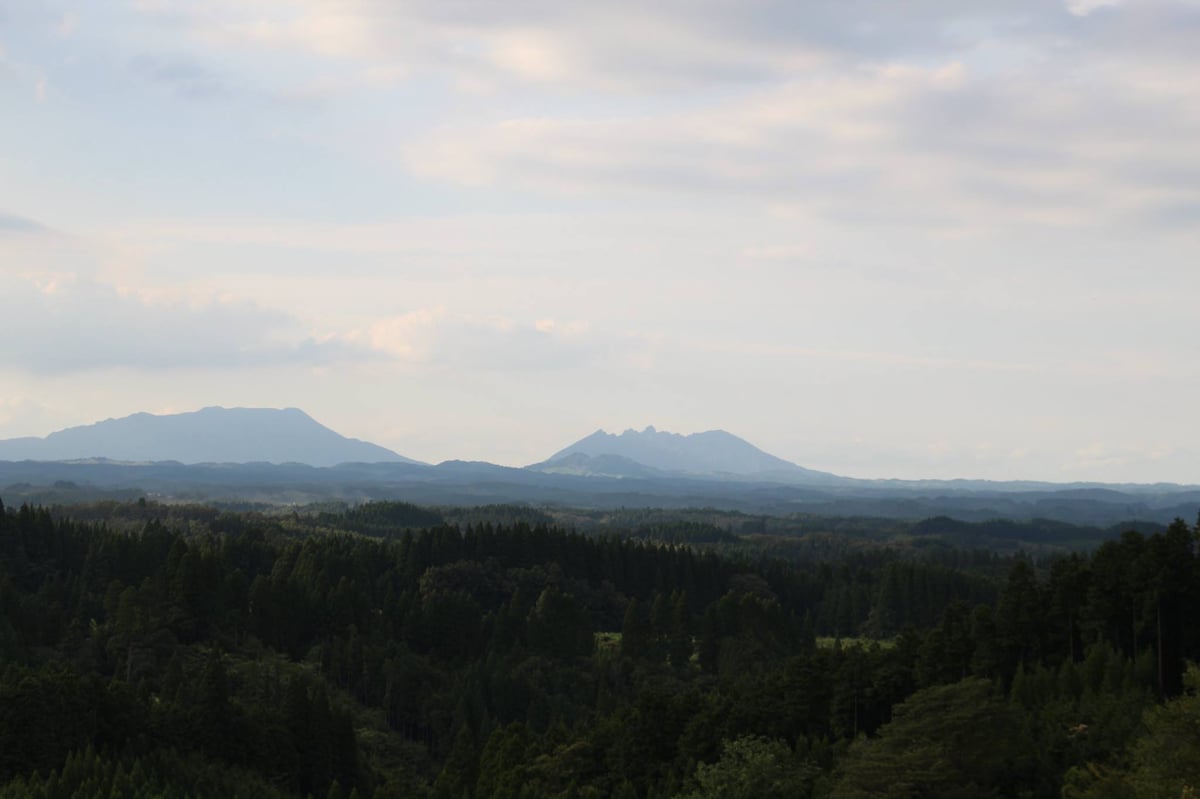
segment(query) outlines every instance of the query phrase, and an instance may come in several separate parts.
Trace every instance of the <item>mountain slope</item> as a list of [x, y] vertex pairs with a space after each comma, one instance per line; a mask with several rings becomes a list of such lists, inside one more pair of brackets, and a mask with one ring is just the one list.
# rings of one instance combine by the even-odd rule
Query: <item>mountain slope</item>
[[[660, 472], [701, 476], [721, 476], [789, 482], [798, 481], [826, 481], [839, 479], [834, 475], [807, 469], [762, 451], [744, 440], [723, 430], [715, 430], [687, 435], [665, 432], [648, 427], [641, 431], [627, 430], [618, 435], [599, 430], [556, 453], [544, 462], [528, 467], [540, 471], [579, 471], [595, 464], [612, 467], [614, 457]], [[586, 456], [589, 460], [581, 460], [579, 456]]]
[[536, 466], [536, 470], [548, 474], [555, 474], [625, 478], [651, 478], [664, 476], [663, 472], [623, 456], [609, 454], [591, 455], [580, 452], [574, 452], [561, 457], [557, 457]]
[[413, 462], [383, 447], [343, 436], [322, 425], [299, 409], [239, 408], [208, 407], [198, 411], [160, 416], [142, 413], [55, 432], [44, 438], [20, 438], [0, 441], [0, 460], [29, 460], [50, 461], [101, 458], [123, 461], [176, 461], [187, 463], [297, 462], [321, 467], [347, 462]]

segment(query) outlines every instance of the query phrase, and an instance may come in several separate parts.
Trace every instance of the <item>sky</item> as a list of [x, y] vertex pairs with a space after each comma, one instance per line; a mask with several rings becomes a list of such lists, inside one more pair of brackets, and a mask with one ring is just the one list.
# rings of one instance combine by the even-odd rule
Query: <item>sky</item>
[[517, 466], [537, 461], [593, 431], [646, 427], [685, 433], [722, 428], [805, 467], [864, 477], [1200, 482], [1200, 0], [682, 0], [564, 3], [557, 0], [91, 0], [73, 3], [0, 0], [0, 437], [34, 435], [140, 411], [177, 412], [208, 406], [301, 407], [325, 425], [421, 460], [476, 459]]

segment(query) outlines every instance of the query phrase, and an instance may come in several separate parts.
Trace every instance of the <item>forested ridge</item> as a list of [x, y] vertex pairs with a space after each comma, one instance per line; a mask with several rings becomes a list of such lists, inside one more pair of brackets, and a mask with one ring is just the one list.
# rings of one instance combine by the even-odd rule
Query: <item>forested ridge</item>
[[1030, 556], [939, 548], [926, 552], [882, 544], [777, 557], [706, 521], [648, 519], [621, 535], [574, 532], [533, 511], [478, 510], [454, 524], [433, 511], [390, 502], [292, 517], [128, 503], [71, 511], [0, 507], [0, 799], [11, 797], [542, 797], [686, 798], [927, 796], [1178, 797], [1200, 782], [1200, 699], [1186, 662], [1200, 658], [1198, 528], [1181, 521], [1157, 532], [1128, 531], [1087, 553]]

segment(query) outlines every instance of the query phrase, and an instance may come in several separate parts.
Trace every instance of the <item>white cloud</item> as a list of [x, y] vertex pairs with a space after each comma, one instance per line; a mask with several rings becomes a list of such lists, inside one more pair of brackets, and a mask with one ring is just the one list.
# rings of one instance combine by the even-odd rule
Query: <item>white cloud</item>
[[311, 364], [368, 357], [368, 353], [341, 342], [317, 342], [293, 317], [249, 303], [214, 298], [198, 302], [164, 301], [73, 274], [39, 275], [12, 278], [0, 299], [0, 314], [14, 334], [0, 339], [0, 367], [38, 373], [61, 373], [125, 368], [147, 370], [190, 368], [236, 369], [282, 363]]
[[406, 147], [407, 163], [417, 173], [473, 186], [504, 185], [567, 192], [625, 191], [749, 198], [847, 221], [921, 223], [944, 227], [983, 224], [1108, 225], [1118, 222], [1140, 224], [1157, 209], [1200, 203], [1200, 179], [1164, 180], [1160, 176], [1200, 174], [1200, 120], [1188, 111], [1198, 86], [1166, 87], [1155, 97], [1114, 79], [1092, 87], [1076, 85], [1089, 71], [1052, 80], [1030, 74], [1013, 78], [971, 77], [959, 63], [925, 69], [909, 66], [827, 73], [751, 95], [740, 95], [709, 108], [600, 119], [534, 117], [510, 119], [486, 125], [443, 128]]
[[1065, 4], [1071, 13], [1077, 16], [1087, 16], [1097, 10], [1119, 6], [1123, 0], [1065, 0]]
[[1198, 180], [1168, 184], [1149, 173], [1198, 171], [1195, 74], [1200, 61], [1185, 32], [1196, 29], [1195, 9], [1182, 0], [1116, 5], [1109, 14], [1091, 14], [1109, 0], [952, 2], [927, 0], [899, 7], [884, 1], [791, 3], [773, 0], [662, 3], [651, 9], [623, 0], [601, 6], [571, 7], [535, 0], [498, 5], [372, 0], [264, 0], [194, 4], [171, 0], [143, 5], [145, 13], [208, 48], [210, 59], [235, 51], [290, 77], [287, 97], [335, 97], [350, 91], [394, 92], [402, 80], [444, 93], [447, 86], [497, 95], [424, 119], [406, 113], [393, 124], [354, 133], [381, 157], [399, 150], [403, 167], [420, 177], [475, 188], [565, 192], [581, 197], [609, 191], [756, 199], [775, 207], [843, 222], [916, 224], [943, 230], [990, 224], [1078, 225], [1172, 224], [1198, 205]]
[[362, 330], [349, 332], [342, 337], [353, 343], [363, 342], [371, 348], [388, 354], [402, 361], [411, 362], [421, 362], [429, 360], [437, 327], [447, 315], [444, 306], [418, 310], [375, 321]]
[[[994, 57], [1000, 46], [1029, 60], [1068, 41], [1085, 42], [1111, 33], [1088, 18], [1098, 8], [1119, 6], [1118, 0], [1068, 0], [1062, 5], [1044, 0], [926, 0], [898, 5], [888, 0], [812, 0], [801, 5], [787, 0], [722, 0], [647, 4], [625, 0], [585, 5], [529, 0], [502, 4], [379, 0], [216, 0], [203, 5], [177, 0], [138, 3], [143, 13], [218, 48], [300, 54], [320, 61], [364, 64], [413, 74], [428, 71], [452, 74], [463, 85], [477, 86], [506, 80], [561, 84], [566, 90], [602, 89], [639, 93], [796, 79], [830, 59], [850, 64]], [[1163, 35], [1185, 19], [1191, 4], [1183, 0], [1153, 0], [1153, 18], [1137, 17], [1137, 4], [1113, 9], [1140, 20], [1141, 35]]]
[[449, 313], [445, 307], [431, 307], [373, 321], [362, 328], [334, 336], [332, 340], [343, 342], [355, 347], [367, 347], [394, 358], [399, 364], [437, 370], [441, 369], [506, 372], [515, 371], [556, 371], [588, 367], [613, 348], [614, 342], [603, 336], [591, 335], [590, 326], [582, 320], [562, 321], [546, 318], [528, 321], [501, 316], [481, 317]]
[[714, 18], [735, 21], [741, 16], [731, 7], [714, 4], [698, 13], [691, 7], [574, 6], [568, 14], [557, 5], [535, 2], [492, 7], [419, 2], [399, 3], [358, 0], [343, 2], [261, 0], [251, 3], [216, 2], [203, 5], [173, 2], [142, 3], [141, 10], [154, 18], [177, 23], [198, 40], [222, 48], [300, 54], [328, 61], [369, 65], [371, 69], [407, 73], [417, 70], [452, 73], [459, 85], [476, 89], [506, 80], [565, 84], [623, 91], [678, 87], [716, 80], [739, 81], [801, 67], [810, 62], [812, 53], [796, 44], [714, 22]]

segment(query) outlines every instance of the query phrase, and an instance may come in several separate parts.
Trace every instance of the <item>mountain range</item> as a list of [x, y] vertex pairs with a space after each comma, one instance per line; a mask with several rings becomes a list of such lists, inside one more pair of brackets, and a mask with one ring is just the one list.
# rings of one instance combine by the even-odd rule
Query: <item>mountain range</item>
[[684, 436], [649, 428], [612, 434], [600, 430], [524, 469], [456, 459], [430, 466], [379, 446], [339, 435], [298, 409], [206, 408], [196, 412], [156, 416], [144, 413], [63, 430], [46, 437], [0, 440], [0, 493], [5, 501], [32, 501], [45, 504], [145, 496], [186, 501], [211, 500], [296, 505], [329, 500], [355, 502], [389, 498], [438, 505], [476, 505], [515, 503], [582, 508], [719, 508], [746, 513], [870, 516], [915, 520], [944, 515], [963, 520], [1052, 519], [1080, 524], [1109, 525], [1128, 520], [1170, 521], [1177, 516], [1193, 518], [1200, 503], [1200, 486], [961, 480], [863, 480], [810, 470], [769, 454], [720, 429]]
[[[0, 461], [69, 461], [101, 458], [119, 462], [240, 463], [296, 463], [319, 467], [348, 463], [420, 463], [383, 447], [341, 435], [319, 423], [299, 409], [209, 407], [193, 412], [159, 415], [143, 413], [65, 429], [46, 436], [0, 440]], [[760, 480], [770, 482], [826, 482], [839, 479], [834, 475], [810, 470], [764, 452], [729, 432], [714, 430], [685, 436], [648, 427], [641, 431], [628, 430], [616, 436], [599, 430], [552, 455], [549, 459], [526, 468], [546, 474], [640, 478], [691, 477]]]
[[163, 415], [144, 413], [61, 430], [42, 438], [31, 437], [0, 440], [0, 461], [63, 461], [99, 458], [126, 462], [235, 463], [301, 463], [313, 466], [329, 466], [349, 462], [415, 462], [383, 447], [341, 435], [319, 423], [299, 409], [239, 408], [210, 407], [192, 412]]

